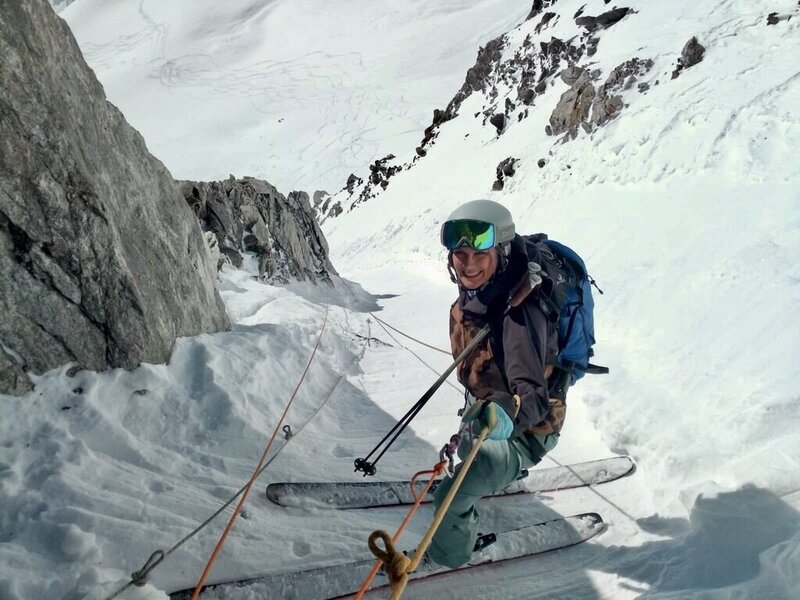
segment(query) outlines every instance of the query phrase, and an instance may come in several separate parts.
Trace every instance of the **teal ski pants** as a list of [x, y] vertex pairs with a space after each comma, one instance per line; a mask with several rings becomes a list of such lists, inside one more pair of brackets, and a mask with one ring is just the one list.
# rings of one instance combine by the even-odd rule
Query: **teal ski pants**
[[[476, 504], [480, 498], [503, 489], [520, 475], [521, 471], [538, 463], [547, 451], [553, 448], [557, 442], [557, 436], [547, 436], [542, 440], [525, 435], [525, 442], [519, 439], [496, 441], [488, 440], [483, 443], [431, 542], [427, 552], [429, 557], [440, 565], [452, 568], [460, 566], [469, 561], [477, 538], [480, 520]], [[435, 492], [434, 506], [437, 511], [453, 484], [455, 477], [445, 479]], [[471, 449], [470, 440], [464, 440], [457, 451], [462, 461]], [[460, 472], [463, 463], [456, 466], [456, 473]], [[540, 452], [531, 451], [532, 446]]]

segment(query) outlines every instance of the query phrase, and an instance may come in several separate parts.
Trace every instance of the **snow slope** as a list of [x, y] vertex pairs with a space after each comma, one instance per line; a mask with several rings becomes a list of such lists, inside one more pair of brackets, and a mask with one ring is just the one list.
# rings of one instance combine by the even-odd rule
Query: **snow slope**
[[434, 3], [424, 1], [234, 0], [224, 2], [197, 0], [190, 4], [141, 0], [80, 0], [60, 13], [71, 26], [86, 58], [102, 82], [109, 98], [144, 136], [150, 148], [178, 179], [210, 180], [227, 178], [229, 173], [266, 178], [281, 191], [326, 189], [332, 192], [341, 188], [350, 172], [362, 169], [367, 163], [416, 142], [434, 107], [447, 101], [461, 81], [480, 44], [510, 28], [525, 16], [529, 7], [511, 0], [445, 0]]
[[[169, 365], [145, 365], [130, 373], [48, 372], [28, 397], [3, 399], [0, 435], [0, 598], [106, 598], [157, 548], [170, 548], [244, 484], [305, 366], [330, 302], [329, 322], [318, 354], [288, 416], [295, 437], [278, 448], [212, 574], [212, 582], [338, 562], [365, 555], [369, 531], [397, 526], [403, 514], [397, 508], [343, 512], [272, 506], [262, 495], [267, 481], [353, 479], [352, 460], [365, 454], [447, 365], [447, 357], [383, 329], [364, 311], [381, 306], [378, 316], [413, 336], [446, 348], [447, 311], [454, 294], [437, 241], [438, 225], [463, 200], [486, 195], [510, 206], [521, 232], [545, 231], [580, 251], [605, 294], [597, 297], [597, 362], [610, 366], [611, 375], [585, 378], [571, 391], [566, 432], [546, 465], [628, 452], [639, 461], [635, 477], [597, 488], [482, 504], [487, 527], [589, 510], [600, 511], [611, 526], [596, 542], [520, 564], [411, 586], [405, 597], [795, 599], [800, 592], [800, 406], [796, 392], [800, 282], [800, 167], [794, 157], [800, 138], [800, 35], [796, 2], [630, 2], [637, 11], [603, 33], [592, 65], [605, 73], [632, 56], [654, 59], [647, 94], [628, 89], [621, 117], [564, 145], [543, 133], [548, 117], [566, 86], [559, 81], [542, 95], [527, 118], [513, 123], [501, 137], [472, 115], [487, 106], [483, 96], [472, 95], [414, 168], [395, 176], [384, 193], [325, 225], [336, 269], [377, 296], [369, 297], [352, 284], [327, 289], [265, 287], [244, 271], [223, 270], [220, 289], [236, 327], [229, 333], [181, 340]], [[64, 12], [108, 91], [128, 72], [135, 83], [151, 44], [127, 37], [143, 24], [133, 3], [106, 5], [80, 0]], [[456, 428], [460, 390], [446, 384], [378, 468], [380, 477], [400, 479], [434, 462], [437, 449]], [[126, 592], [125, 597], [154, 600], [196, 581], [223, 525], [216, 521], [154, 570], [150, 586]], [[168, 101], [175, 90], [144, 84], [123, 109], [135, 125], [139, 110], [175, 139], [199, 133]], [[533, 39], [567, 38], [579, 32], [571, 17], [585, 3], [587, 15], [604, 11], [605, 2], [561, 0], [553, 7], [562, 17]], [[536, 25], [486, 3], [488, 31], [505, 19], [520, 26], [509, 34], [508, 56]], [[704, 61], [670, 80], [680, 48], [694, 34], [707, 48]], [[497, 163], [510, 155], [521, 160], [503, 192], [490, 192]], [[224, 24], [229, 9], [197, 4], [195, 22]], [[416, 81], [417, 73], [382, 73], [373, 84], [382, 94], [397, 81]], [[204, 148], [234, 145], [227, 130], [205, 130]], [[384, 149], [408, 161], [420, 132]], [[329, 142], [300, 127], [292, 132], [315, 152]], [[404, 538], [409, 545], [424, 532], [430, 512], [425, 508]], [[286, 155], [279, 177], [290, 178], [302, 166], [299, 155]], [[158, 22], [190, 30], [165, 6]], [[396, 41], [398, 55], [418, 46], [418, 36]], [[796, 16], [768, 27], [765, 16], [772, 11]], [[81, 33], [116, 41], [93, 49]], [[341, 57], [352, 40], [335, 39], [332, 57]], [[233, 121], [243, 105], [218, 99]], [[355, 111], [342, 118], [343, 128], [359, 129]], [[367, 22], [371, 12], [352, 12], [353, 28]], [[193, 44], [211, 44], [201, 28], [193, 30]], [[248, 597], [243, 589], [225, 591], [223, 598]], [[203, 172], [203, 162], [186, 155], [187, 164]], [[312, 29], [302, 20], [292, 39]], [[442, 39], [464, 32], [442, 27]], [[247, 45], [241, 65], [254, 60]], [[250, 168], [241, 156], [234, 170]]]

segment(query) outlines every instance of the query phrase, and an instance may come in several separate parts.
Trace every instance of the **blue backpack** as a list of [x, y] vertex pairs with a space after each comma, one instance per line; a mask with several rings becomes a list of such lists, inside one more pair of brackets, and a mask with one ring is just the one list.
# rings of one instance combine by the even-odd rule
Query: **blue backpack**
[[525, 237], [526, 247], [534, 246], [541, 256], [542, 282], [535, 290], [542, 309], [551, 321], [558, 324], [559, 351], [557, 355], [548, 359], [548, 363], [553, 364], [570, 375], [569, 385], [573, 384], [587, 373], [594, 374], [609, 373], [608, 368], [591, 364], [590, 360], [594, 353], [592, 348], [595, 343], [593, 311], [594, 307], [591, 286], [603, 293], [587, 272], [585, 263], [577, 253], [561, 243], [548, 239], [544, 233]]

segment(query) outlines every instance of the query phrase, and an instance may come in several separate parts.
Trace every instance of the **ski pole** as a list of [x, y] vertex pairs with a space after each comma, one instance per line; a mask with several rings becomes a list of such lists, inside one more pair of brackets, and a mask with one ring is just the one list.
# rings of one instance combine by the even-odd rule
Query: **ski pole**
[[[373, 475], [377, 472], [375, 466], [388, 449], [421, 410], [451, 373], [465, 357], [469, 355], [486, 336], [491, 329], [486, 325], [481, 329], [464, 349], [426, 392], [392, 428], [370, 452], [366, 457], [354, 460], [355, 472], [362, 471], [364, 476]], [[380, 449], [380, 451], [375, 459], [371, 463], [369, 459]]]

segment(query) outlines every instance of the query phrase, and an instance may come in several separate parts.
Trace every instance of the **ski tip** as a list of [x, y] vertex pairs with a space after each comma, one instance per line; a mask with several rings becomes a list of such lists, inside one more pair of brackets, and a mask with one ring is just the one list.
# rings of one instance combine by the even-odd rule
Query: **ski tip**
[[279, 506], [285, 506], [280, 500], [281, 495], [278, 491], [279, 486], [273, 484], [269, 484], [266, 488], [266, 495], [268, 500], [275, 504]]
[[586, 513], [582, 513], [574, 516], [576, 517], [590, 522], [591, 525], [606, 525], [602, 517], [599, 513], [593, 512], [588, 512]]
[[609, 460], [624, 461], [628, 466], [628, 470], [616, 477], [616, 479], [620, 479], [628, 477], [634, 474], [637, 469], [637, 465], [635, 461], [632, 456], [628, 455], [619, 455]]
[[581, 523], [580, 528], [583, 532], [583, 539], [580, 541], [586, 541], [606, 531], [607, 527], [607, 524], [599, 513], [593, 512], [588, 512], [572, 516], [575, 518], [580, 519]]

